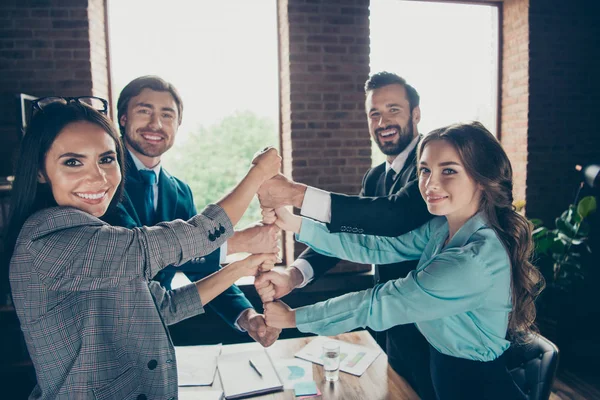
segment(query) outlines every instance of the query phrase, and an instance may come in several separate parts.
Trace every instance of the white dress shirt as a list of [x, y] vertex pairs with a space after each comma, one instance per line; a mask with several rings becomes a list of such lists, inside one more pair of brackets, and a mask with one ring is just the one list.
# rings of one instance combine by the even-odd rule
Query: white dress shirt
[[[331, 199], [330, 192], [308, 186], [303, 201], [301, 211], [301, 215], [319, 221], [326, 223], [331, 222]], [[390, 168], [394, 170], [394, 175], [402, 170], [407, 160], [409, 155], [418, 143], [420, 136], [417, 135], [411, 142], [391, 163], [386, 160], [385, 165], [385, 171], [388, 172]], [[304, 287], [314, 279], [314, 271], [309, 262], [304, 259], [298, 259], [293, 262], [291, 266], [297, 268], [301, 273], [303, 277], [303, 281], [297, 288]]]

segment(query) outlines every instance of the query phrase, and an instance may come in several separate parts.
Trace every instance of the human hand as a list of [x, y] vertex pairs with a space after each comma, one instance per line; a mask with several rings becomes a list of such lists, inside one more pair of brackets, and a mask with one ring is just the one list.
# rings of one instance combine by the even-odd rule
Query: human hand
[[274, 225], [268, 225], [258, 222], [236, 232], [228, 241], [227, 249], [229, 254], [232, 254], [240, 252], [257, 253], [279, 253], [279, 234], [280, 230], [278, 226]]
[[264, 272], [270, 270], [274, 265], [276, 263], [281, 261], [275, 253], [263, 253], [261, 254], [253, 254], [241, 260], [231, 263], [226, 267], [239, 271], [241, 276], [256, 276], [260, 272]]
[[290, 180], [280, 173], [272, 178], [262, 183], [262, 184], [257, 193], [262, 208], [276, 208], [288, 205], [292, 205], [297, 208], [301, 208], [307, 186]]
[[276, 149], [272, 147], [266, 147], [266, 148], [256, 153], [252, 161], [252, 165], [259, 170], [264, 182], [265, 181], [280, 173], [281, 168], [281, 157], [278, 153]]
[[275, 224], [280, 228], [287, 231], [295, 233], [300, 233], [302, 221], [301, 217], [293, 214], [287, 207], [281, 207], [274, 210], [276, 217]]
[[267, 326], [283, 329], [284, 328], [292, 328], [296, 327], [296, 317], [295, 310], [291, 309], [288, 305], [280, 301], [277, 301], [264, 304], [264, 313]]
[[275, 267], [271, 270], [260, 274], [255, 280], [255, 287], [263, 303], [270, 302], [285, 296], [302, 283], [303, 279], [302, 273], [295, 267]]
[[281, 329], [267, 326], [264, 315], [258, 313], [253, 309], [251, 308], [244, 311], [238, 320], [238, 325], [242, 328], [247, 331], [250, 336], [264, 347], [268, 347], [274, 343], [278, 338], [281, 332]]

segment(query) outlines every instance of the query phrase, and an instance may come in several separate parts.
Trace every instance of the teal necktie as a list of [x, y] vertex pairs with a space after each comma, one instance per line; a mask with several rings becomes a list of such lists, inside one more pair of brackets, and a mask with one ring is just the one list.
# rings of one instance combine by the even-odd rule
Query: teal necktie
[[155, 212], [154, 203], [154, 192], [153, 188], [157, 180], [155, 172], [150, 170], [139, 170], [140, 175], [144, 184], [144, 211], [143, 216], [144, 220], [142, 222], [145, 226], [150, 226], [154, 225], [154, 216]]

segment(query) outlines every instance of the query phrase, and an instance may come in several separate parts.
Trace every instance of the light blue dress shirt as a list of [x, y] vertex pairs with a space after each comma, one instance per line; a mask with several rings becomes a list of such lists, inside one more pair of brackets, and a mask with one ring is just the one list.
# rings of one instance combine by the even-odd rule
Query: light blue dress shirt
[[442, 354], [479, 361], [491, 361], [500, 356], [511, 344], [506, 339], [508, 317], [512, 307], [510, 291], [511, 277], [509, 256], [497, 235], [487, 224], [482, 214], [477, 214], [467, 221], [444, 248], [444, 243], [448, 236], [448, 225], [445, 217], [437, 217], [414, 231], [398, 237], [383, 237], [329, 232], [324, 224], [303, 217], [301, 231], [296, 238], [320, 253], [361, 263], [386, 264], [419, 259], [418, 267], [405, 278], [378, 285], [371, 289], [351, 293], [297, 309], [296, 321], [299, 331], [326, 335], [333, 335], [367, 326], [377, 331], [386, 330], [396, 325], [414, 323], [432, 346]]

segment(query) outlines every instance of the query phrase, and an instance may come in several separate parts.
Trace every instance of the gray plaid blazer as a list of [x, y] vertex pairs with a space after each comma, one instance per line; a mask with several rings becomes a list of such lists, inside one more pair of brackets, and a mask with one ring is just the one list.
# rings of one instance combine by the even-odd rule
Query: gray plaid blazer
[[37, 384], [29, 399], [174, 399], [177, 395], [177, 374], [174, 349], [166, 326], [204, 312], [195, 284], [167, 292], [151, 279], [163, 266], [183, 264], [195, 257], [206, 255], [221, 246], [233, 232], [231, 222], [221, 207], [211, 204], [200, 214], [186, 222], [178, 220], [151, 227], [129, 229], [111, 226], [88, 214], [74, 208], [58, 207], [43, 210], [31, 216], [21, 230], [10, 265], [10, 280], [14, 304], [37, 376]]

